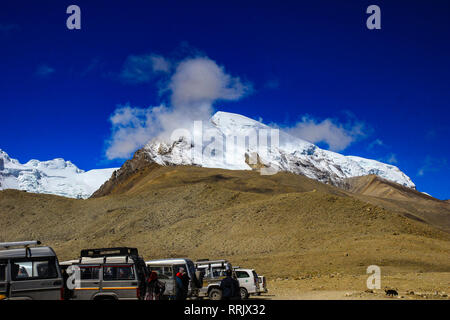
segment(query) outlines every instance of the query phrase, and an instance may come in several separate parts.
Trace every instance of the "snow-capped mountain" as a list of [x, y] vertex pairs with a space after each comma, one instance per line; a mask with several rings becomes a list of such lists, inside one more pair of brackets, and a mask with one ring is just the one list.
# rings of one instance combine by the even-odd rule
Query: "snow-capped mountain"
[[15, 189], [24, 190], [28, 192], [52, 194], [73, 198], [87, 198], [103, 184], [112, 174], [118, 168], [98, 169], [87, 171], [81, 170], [69, 161], [59, 158], [47, 161], [31, 160], [24, 164], [20, 164], [18, 160], [10, 158], [8, 154], [0, 149], [0, 190], [5, 189]]
[[[259, 122], [241, 115], [223, 112], [217, 112], [207, 123], [203, 123], [192, 130], [194, 137], [180, 136], [172, 141], [157, 139], [151, 141], [141, 150], [148, 153], [150, 160], [162, 165], [196, 165], [204, 167], [240, 170], [260, 169], [262, 174], [268, 174], [280, 171], [285, 171], [303, 175], [322, 182], [340, 186], [345, 178], [374, 174], [407, 187], [416, 188], [412, 180], [395, 166], [377, 161], [354, 156], [346, 156], [333, 152], [321, 149], [313, 144], [280, 131], [277, 137], [260, 139], [268, 132], [267, 136], [271, 137], [272, 128]], [[247, 141], [245, 145], [232, 146], [238, 140]], [[253, 139], [244, 137], [257, 137], [258, 143], [249, 143]], [[260, 143], [266, 139], [267, 143]]]
[[[270, 127], [259, 122], [241, 115], [223, 112], [217, 112], [208, 122], [194, 125], [194, 136], [178, 135], [172, 140], [154, 139], [138, 152], [146, 162], [154, 162], [160, 165], [194, 165], [211, 168], [220, 168], [234, 170], [258, 170], [263, 174], [271, 174], [282, 171], [303, 175], [322, 182], [342, 186], [344, 179], [372, 174], [414, 189], [415, 185], [412, 180], [395, 166], [355, 156], [347, 156], [321, 149], [313, 144], [280, 131], [278, 133]], [[120, 168], [100, 169], [85, 171], [78, 168], [72, 163], [60, 158], [47, 161], [31, 160], [24, 164], [15, 159], [10, 158], [7, 153], [0, 149], [0, 189], [17, 189], [37, 193], [46, 193], [75, 198], [88, 198]]]

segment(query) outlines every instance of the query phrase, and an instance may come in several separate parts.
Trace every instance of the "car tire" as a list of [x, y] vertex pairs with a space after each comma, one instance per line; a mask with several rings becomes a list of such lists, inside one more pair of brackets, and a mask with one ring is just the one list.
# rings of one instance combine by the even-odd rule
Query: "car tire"
[[247, 290], [245, 288], [241, 287], [240, 290], [240, 295], [242, 300], [248, 299], [249, 295]]
[[217, 288], [214, 288], [210, 290], [208, 295], [210, 300], [221, 300], [222, 298], [222, 292], [221, 290]]

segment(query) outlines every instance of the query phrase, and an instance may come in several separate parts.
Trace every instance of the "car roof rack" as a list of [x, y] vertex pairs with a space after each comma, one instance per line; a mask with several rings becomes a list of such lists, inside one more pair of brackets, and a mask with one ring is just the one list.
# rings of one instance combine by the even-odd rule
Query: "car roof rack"
[[214, 264], [221, 264], [223, 268], [225, 266], [230, 262], [224, 259], [219, 259], [221, 260], [199, 260], [194, 263], [196, 265], [206, 265], [210, 266]]
[[95, 258], [105, 257], [126, 256], [138, 256], [138, 249], [136, 248], [122, 247], [116, 247], [112, 248], [103, 248], [89, 249], [85, 249], [81, 250], [80, 258], [84, 257]]
[[30, 246], [36, 246], [41, 244], [42, 243], [38, 240], [34, 240], [30, 241], [24, 241], [8, 242], [4, 242], [0, 243], [0, 248], [3, 248], [8, 249], [12, 247], [24, 247], [25, 251], [25, 255], [27, 258], [31, 257], [31, 253]]
[[40, 245], [41, 243], [41, 242], [37, 240], [32, 240], [34, 241], [26, 241], [8, 242], [1, 242], [0, 244], [0, 248], [3, 248], [8, 249], [12, 247], [23, 247], [28, 248], [29, 246], [36, 245]]

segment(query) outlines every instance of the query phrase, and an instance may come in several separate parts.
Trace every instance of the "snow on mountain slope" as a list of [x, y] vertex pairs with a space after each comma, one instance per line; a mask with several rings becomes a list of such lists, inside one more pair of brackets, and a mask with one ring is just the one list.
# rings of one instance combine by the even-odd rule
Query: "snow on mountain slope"
[[24, 164], [20, 164], [18, 160], [10, 158], [8, 154], [0, 149], [0, 190], [5, 189], [15, 189], [24, 190], [28, 192], [52, 194], [73, 198], [87, 198], [103, 184], [112, 174], [118, 168], [100, 169], [91, 170], [86, 172], [78, 168], [72, 163], [63, 159], [59, 158], [47, 161], [31, 160]]
[[[345, 178], [374, 174], [407, 187], [415, 188], [414, 184], [409, 177], [399, 170], [396, 166], [354, 156], [346, 156], [333, 152], [321, 149], [313, 144], [280, 131], [278, 137], [278, 145], [275, 138], [257, 138], [258, 143], [250, 143], [249, 136], [257, 136], [262, 132], [267, 131], [267, 137], [271, 137], [272, 128], [259, 122], [241, 115], [223, 112], [218, 112], [206, 123], [202, 123], [201, 127], [193, 130], [196, 135], [192, 137], [181, 136], [173, 141], [152, 140], [143, 148], [153, 161], [161, 165], [196, 165], [204, 167], [238, 170], [247, 170], [256, 169], [268, 172], [285, 171], [304, 175], [310, 178], [326, 183], [330, 183], [339, 186]], [[240, 139], [247, 142], [233, 147], [233, 143]], [[268, 140], [264, 145], [259, 142]], [[273, 169], [267, 171], [267, 167]], [[231, 145], [227, 144], [232, 141]]]

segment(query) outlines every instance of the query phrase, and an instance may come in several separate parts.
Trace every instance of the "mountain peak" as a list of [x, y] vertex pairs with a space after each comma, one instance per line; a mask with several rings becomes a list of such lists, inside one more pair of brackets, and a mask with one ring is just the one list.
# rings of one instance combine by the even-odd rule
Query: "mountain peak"
[[266, 128], [267, 126], [263, 124], [259, 121], [255, 120], [239, 114], [221, 111], [217, 111], [211, 118], [211, 122], [219, 126], [230, 124], [234, 124], [236, 126], [261, 126]]
[[35, 193], [43, 193], [52, 194], [74, 198], [87, 198], [105, 182], [116, 168], [91, 170], [86, 172], [80, 169], [70, 161], [67, 161], [62, 158], [56, 158], [52, 160], [44, 161], [33, 159], [22, 165], [17, 159], [10, 158], [8, 154], [0, 149], [0, 190], [7, 189], [17, 189]]
[[[198, 139], [190, 143], [180, 140], [163, 142], [156, 140], [150, 142], [142, 149], [147, 152], [151, 161], [161, 165], [195, 165], [203, 167], [236, 170], [260, 170], [271, 167], [273, 173], [280, 171], [290, 172], [303, 175], [322, 182], [339, 185], [347, 178], [373, 174], [410, 188], [416, 187], [409, 177], [394, 166], [369, 159], [353, 156], [346, 156], [333, 152], [321, 149], [313, 144], [279, 130], [272, 139], [271, 134], [275, 129], [260, 122], [239, 114], [218, 111], [211, 118], [209, 124], [203, 126], [202, 146], [196, 146]], [[266, 146], [250, 145], [250, 135], [255, 133], [262, 129], [266, 129], [270, 139]], [[240, 141], [246, 142], [236, 147], [235, 136], [241, 137]], [[227, 141], [231, 136], [234, 141]], [[257, 158], [257, 164], [252, 163]], [[257, 137], [259, 144], [261, 138]], [[228, 149], [230, 142], [232, 147]], [[214, 140], [210, 140], [213, 135]]]

